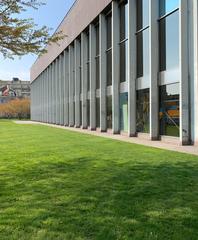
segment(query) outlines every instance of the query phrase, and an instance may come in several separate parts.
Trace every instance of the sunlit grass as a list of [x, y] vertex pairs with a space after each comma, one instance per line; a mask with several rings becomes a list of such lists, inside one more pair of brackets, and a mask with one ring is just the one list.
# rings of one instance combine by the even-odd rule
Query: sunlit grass
[[39, 239], [48, 240], [79, 240], [83, 239], [116, 240], [197, 240], [198, 232], [198, 157], [106, 139], [43, 126], [31, 125], [17, 125], [8, 121], [0, 121], [0, 240], [35, 240]]

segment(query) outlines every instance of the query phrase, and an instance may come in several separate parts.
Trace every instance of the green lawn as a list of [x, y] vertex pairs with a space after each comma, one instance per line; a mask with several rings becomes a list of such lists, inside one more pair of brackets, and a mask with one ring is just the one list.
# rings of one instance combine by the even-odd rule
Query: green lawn
[[38, 125], [17, 125], [8, 121], [0, 121], [0, 240], [58, 240], [89, 240], [93, 239], [104, 240], [198, 240], [198, 157], [111, 140]]

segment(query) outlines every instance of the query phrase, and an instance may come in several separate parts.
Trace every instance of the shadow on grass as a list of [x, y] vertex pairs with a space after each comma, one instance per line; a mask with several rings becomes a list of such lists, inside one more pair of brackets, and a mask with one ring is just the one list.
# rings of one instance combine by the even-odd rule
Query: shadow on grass
[[97, 239], [106, 240], [123, 239], [148, 240], [152, 239], [175, 240], [197, 240], [198, 232], [198, 190], [197, 186], [198, 180], [198, 162], [182, 162], [151, 164], [132, 162], [119, 163], [116, 159], [107, 161], [85, 157], [73, 159], [67, 162], [61, 160], [55, 163], [47, 162], [35, 164], [15, 174], [13, 179], [13, 175], [8, 175], [0, 185], [0, 233], [1, 239]]

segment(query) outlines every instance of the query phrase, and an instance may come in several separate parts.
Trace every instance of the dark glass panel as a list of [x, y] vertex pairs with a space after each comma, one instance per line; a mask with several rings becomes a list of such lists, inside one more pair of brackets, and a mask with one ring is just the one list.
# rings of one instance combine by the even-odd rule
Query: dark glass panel
[[87, 99], [87, 125], [89, 128], [90, 124], [90, 101], [91, 100]]
[[150, 129], [149, 122], [150, 107], [149, 104], [149, 89], [143, 89], [145, 90], [141, 90], [137, 91], [137, 126], [137, 132], [149, 133], [149, 127]]
[[110, 50], [106, 52], [107, 56], [107, 86], [111, 86], [112, 84], [112, 51]]
[[127, 132], [128, 130], [128, 93], [121, 93], [120, 96], [120, 130], [123, 131]]
[[120, 82], [124, 82], [128, 80], [127, 78], [128, 74], [127, 76], [128, 70], [128, 41], [126, 41], [120, 44]]
[[112, 46], [112, 15], [110, 14], [108, 14], [106, 18], [107, 26], [107, 49], [111, 48]]
[[112, 96], [107, 96], [107, 127], [108, 129], [112, 129]]
[[149, 0], [137, 0], [137, 31], [142, 29], [148, 26], [149, 24]]
[[96, 127], [99, 128], [100, 126], [100, 98], [96, 98]]
[[171, 12], [179, 7], [179, 0], [161, 0], [159, 1], [160, 3], [160, 16], [163, 16]]
[[87, 66], [87, 88], [89, 92], [90, 90], [90, 65], [88, 61]]
[[147, 76], [149, 73], [149, 32], [147, 28], [146, 30], [142, 32], [137, 34], [137, 75], [138, 79], [140, 77]]
[[96, 59], [96, 89], [99, 89], [100, 87], [100, 61], [98, 60], [100, 60], [98, 56]]
[[160, 111], [159, 115], [160, 121], [160, 135], [176, 136], [179, 137], [180, 114], [179, 103], [179, 82], [175, 84], [165, 85], [160, 87]]
[[124, 3], [126, 4], [121, 4], [120, 7], [120, 41], [124, 40], [124, 39], [128, 38], [128, 3]]
[[82, 126], [82, 101], [80, 101], [80, 126]]
[[170, 70], [179, 68], [179, 13], [178, 11], [161, 20], [160, 21], [159, 35], [160, 47], [160, 71]]
[[100, 55], [99, 54], [99, 24], [97, 24], [95, 28], [96, 30], [96, 56]]

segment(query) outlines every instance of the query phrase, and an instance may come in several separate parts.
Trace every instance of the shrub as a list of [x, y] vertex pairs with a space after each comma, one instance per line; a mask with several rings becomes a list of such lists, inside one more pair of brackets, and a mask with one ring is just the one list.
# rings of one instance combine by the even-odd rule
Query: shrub
[[26, 98], [18, 99], [19, 98], [15, 99], [3, 104], [0, 104], [0, 117], [3, 118], [9, 118], [25, 119], [29, 119], [30, 117], [30, 99]]

